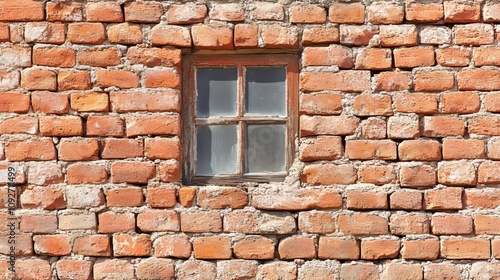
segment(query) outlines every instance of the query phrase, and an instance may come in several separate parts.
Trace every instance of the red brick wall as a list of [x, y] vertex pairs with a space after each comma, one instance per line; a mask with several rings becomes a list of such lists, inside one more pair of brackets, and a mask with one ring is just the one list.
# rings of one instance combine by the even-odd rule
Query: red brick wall
[[[478, 279], [498, 279], [500, 267], [495, 260], [500, 256], [500, 188], [500, 47], [496, 46], [500, 20], [500, 4], [495, 1], [451, 0], [409, 1], [308, 1], [246, 2], [210, 1], [186, 2], [166, 1], [72, 1], [0, 0], [0, 167], [1, 171], [0, 250], [0, 279], [12, 279], [8, 264], [9, 245], [7, 168], [15, 168], [13, 179], [20, 186], [19, 209], [15, 210], [17, 279]], [[285, 183], [231, 186], [182, 186], [181, 177], [182, 55], [189, 53], [296, 53], [300, 55], [300, 120], [296, 161]]]

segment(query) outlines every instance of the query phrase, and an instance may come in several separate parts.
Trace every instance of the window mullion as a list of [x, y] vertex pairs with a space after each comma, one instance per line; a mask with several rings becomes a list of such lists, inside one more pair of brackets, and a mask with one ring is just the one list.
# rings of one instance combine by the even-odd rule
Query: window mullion
[[[238, 155], [239, 159], [238, 160], [239, 164], [238, 169], [240, 175], [244, 175], [245, 165], [245, 124], [243, 121], [239, 121], [238, 130], [239, 138], [238, 142], [239, 150]], [[238, 117], [241, 118], [244, 116], [245, 105], [244, 100], [245, 102], [244, 81], [244, 67], [238, 62]]]

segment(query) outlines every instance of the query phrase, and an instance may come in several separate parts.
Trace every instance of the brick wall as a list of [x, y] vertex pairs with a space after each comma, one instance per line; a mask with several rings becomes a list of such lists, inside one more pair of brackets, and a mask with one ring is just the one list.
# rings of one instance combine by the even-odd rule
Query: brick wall
[[[500, 91], [500, 49], [497, 45], [500, 19], [499, 1], [449, 0], [409, 1], [243, 1], [74, 1], [0, 0], [0, 193], [0, 279], [13, 279], [8, 260], [9, 246], [7, 169], [16, 168], [14, 179], [20, 188], [19, 207], [16, 211], [16, 279], [478, 279], [499, 279], [500, 238], [500, 161]], [[244, 184], [236, 186], [185, 186], [181, 184], [182, 55], [190, 53], [296, 53], [301, 56], [298, 148], [293, 168], [284, 183]]]

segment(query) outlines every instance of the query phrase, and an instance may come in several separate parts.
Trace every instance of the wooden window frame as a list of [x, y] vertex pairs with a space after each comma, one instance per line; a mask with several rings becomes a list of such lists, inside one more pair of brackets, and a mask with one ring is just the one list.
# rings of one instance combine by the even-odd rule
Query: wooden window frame
[[[298, 136], [298, 77], [299, 67], [297, 54], [262, 54], [228, 55], [220, 55], [188, 55], [183, 58], [183, 106], [182, 116], [183, 120], [182, 155], [183, 183], [189, 185], [219, 184], [232, 185], [250, 182], [278, 182], [284, 180], [295, 158], [295, 142]], [[237, 124], [238, 138], [238, 170], [240, 174], [232, 175], [195, 176], [196, 132], [196, 125], [211, 124], [228, 124], [230, 123]], [[196, 92], [195, 71], [196, 67], [236, 67], [238, 72], [237, 91], [237, 109], [238, 115], [234, 117], [227, 117], [205, 118], [201, 120], [195, 118], [196, 108]], [[270, 117], [244, 116], [244, 104], [245, 100], [244, 67], [265, 67], [286, 66], [286, 101], [287, 115], [283, 117]], [[285, 171], [277, 173], [260, 173], [244, 174], [244, 155], [246, 142], [245, 127], [247, 123], [256, 124], [286, 124], [286, 148]]]

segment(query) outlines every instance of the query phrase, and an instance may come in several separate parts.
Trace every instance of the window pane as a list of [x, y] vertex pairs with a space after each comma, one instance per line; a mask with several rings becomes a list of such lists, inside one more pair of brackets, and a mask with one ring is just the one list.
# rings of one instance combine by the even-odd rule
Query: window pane
[[237, 116], [237, 68], [197, 68], [196, 71], [197, 93], [196, 112], [196, 116], [200, 117], [219, 116]]
[[213, 125], [211, 126], [198, 126], [197, 129], [197, 175], [233, 174], [237, 174], [237, 125]]
[[271, 172], [285, 171], [286, 133], [286, 129], [285, 125], [248, 125], [247, 130], [246, 164], [246, 173]]
[[246, 68], [246, 99], [245, 106], [246, 113], [271, 116], [286, 116], [286, 69], [283, 67], [254, 67], [252, 68]]

